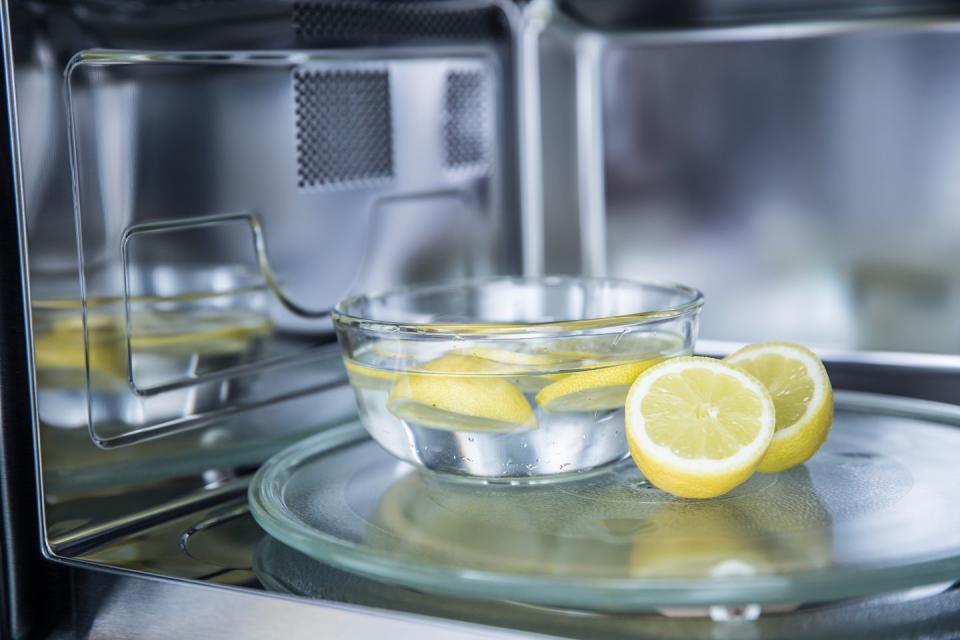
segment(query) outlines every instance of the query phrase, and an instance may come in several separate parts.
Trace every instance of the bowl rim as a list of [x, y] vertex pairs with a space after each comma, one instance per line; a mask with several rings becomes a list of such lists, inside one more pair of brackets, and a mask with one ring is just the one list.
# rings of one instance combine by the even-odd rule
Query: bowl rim
[[[651, 321], [673, 319], [699, 311], [705, 301], [705, 295], [698, 289], [678, 283], [666, 281], [644, 281], [622, 278], [559, 275], [555, 276], [485, 276], [446, 282], [438, 282], [403, 286], [371, 294], [361, 294], [347, 297], [339, 301], [330, 312], [336, 326], [360, 327], [364, 330], [387, 333], [394, 335], [408, 333], [435, 335], [472, 334], [521, 334], [566, 332], [637, 324]], [[506, 282], [535, 283], [548, 285], [569, 282], [589, 282], [621, 284], [635, 287], [667, 289], [686, 294], [689, 300], [681, 304], [648, 311], [586, 319], [537, 322], [482, 322], [454, 323], [450, 322], [420, 323], [372, 319], [347, 313], [345, 309], [363, 299], [373, 299], [424, 291], [428, 290], [480, 285], [499, 281]]]

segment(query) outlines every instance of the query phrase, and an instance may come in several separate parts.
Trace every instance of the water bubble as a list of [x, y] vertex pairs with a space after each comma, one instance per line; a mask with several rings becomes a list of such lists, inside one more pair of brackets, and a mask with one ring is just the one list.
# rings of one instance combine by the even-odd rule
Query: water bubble
[[521, 445], [522, 448], [526, 448], [528, 447], [528, 443], [527, 442], [523, 442]]

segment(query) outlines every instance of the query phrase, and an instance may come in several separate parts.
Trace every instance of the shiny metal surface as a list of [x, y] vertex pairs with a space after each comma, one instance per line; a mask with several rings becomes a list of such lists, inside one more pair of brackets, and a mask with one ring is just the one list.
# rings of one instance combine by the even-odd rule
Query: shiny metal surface
[[[50, 354], [60, 376], [40, 376], [38, 440], [43, 472], [46, 529], [52, 541], [85, 540], [140, 516], [203, 498], [206, 488], [247, 473], [279, 448], [354, 412], [325, 311], [344, 293], [466, 273], [518, 273], [523, 266], [522, 246], [536, 236], [521, 233], [515, 140], [514, 9], [509, 3], [483, 0], [397, 8], [394, 21], [381, 21], [369, 4], [302, 3], [299, 9], [255, 0], [239, 8], [212, 4], [24, 3], [12, 7], [17, 28], [14, 50], [23, 159], [23, 220], [29, 239], [31, 288], [38, 307], [52, 308], [71, 332], [52, 331]], [[296, 140], [333, 111], [295, 109], [295, 100], [317, 97], [294, 85], [295, 73], [336, 80], [375, 67], [388, 75], [390, 95], [365, 101], [366, 112], [389, 118], [390, 180], [298, 185], [303, 159]], [[184, 295], [194, 301], [206, 296], [209, 311], [233, 300], [246, 305], [266, 291], [271, 334], [244, 359], [204, 358], [198, 351], [186, 354], [176, 371], [157, 369], [156, 354], [140, 353], [131, 331], [145, 303], [165, 313]], [[118, 326], [126, 336], [117, 346], [127, 381], [106, 393], [76, 384], [101, 335], [108, 339]], [[76, 241], [68, 147], [69, 115], [76, 124], [81, 254]], [[458, 98], [456, 79], [481, 78], [481, 110]], [[249, 289], [195, 276], [227, 269], [255, 285]], [[358, 47], [352, 9], [370, 14], [360, 30], [382, 46]], [[482, 162], [444, 156], [454, 144], [482, 150]], [[350, 113], [342, 110], [327, 132], [349, 133]], [[101, 53], [75, 60], [66, 86], [62, 77], [74, 53], [97, 48]], [[101, 331], [89, 316], [104, 309], [111, 322]], [[64, 86], [73, 87], [73, 109], [63, 113]], [[349, 87], [340, 83], [327, 93], [350, 97]], [[76, 428], [88, 422], [95, 445]], [[350, 136], [341, 138], [338, 154], [350, 148]], [[216, 38], [205, 25], [217, 23]]]
[[277, 638], [316, 638], [319, 633], [361, 640], [389, 637], [406, 640], [448, 640], [526, 638], [547, 637], [539, 634], [499, 629], [492, 627], [355, 606], [310, 602], [235, 590], [218, 589], [197, 585], [86, 573], [78, 586], [80, 596], [78, 618], [73, 629], [63, 631], [67, 637], [100, 637], [140, 639], [197, 638], [225, 637], [246, 639]]
[[[503, 602], [480, 602], [425, 594], [375, 582], [325, 566], [265, 536], [248, 515], [242, 501], [202, 511], [120, 539], [82, 556], [82, 562], [105, 562], [139, 571], [205, 580], [206, 585], [150, 580], [130, 575], [85, 571], [78, 573], [74, 626], [61, 629], [65, 637], [87, 637], [94, 629], [110, 637], [137, 637], [137, 621], [150, 620], [150, 634], [191, 634], [190, 622], [201, 621], [194, 627], [215, 635], [220, 627], [245, 638], [246, 628], [266, 637], [282, 632], [298, 637], [304, 627], [315, 633], [317, 629], [342, 628], [344, 637], [364, 637], [368, 629], [379, 629], [379, 619], [403, 620], [418, 627], [420, 633], [450, 633], [451, 629], [488, 634], [493, 626], [507, 637], [527, 637], [527, 632], [574, 638], [811, 638], [951, 638], [960, 627], [960, 591], [941, 584], [934, 589], [896, 593], [877, 599], [767, 612], [758, 619], [714, 622], [702, 610], [672, 611], [667, 615], [608, 615]], [[210, 539], [184, 542], [182, 533], [199, 531]], [[366, 627], [357, 615], [372, 615], [371, 627]], [[450, 625], [445, 621], [469, 622], [471, 626]]]
[[585, 28], [621, 33], [658, 30], [669, 28], [706, 28], [712, 25], [749, 24], [787, 24], [827, 19], [860, 22], [878, 17], [891, 18], [906, 16], [941, 15], [957, 11], [956, 5], [948, 0], [874, 0], [868, 3], [852, 0], [682, 0], [669, 3], [647, 2], [625, 2], [621, 0], [557, 0], [557, 4], [565, 14]]
[[[320, 629], [334, 629], [340, 637], [361, 638], [397, 637], [408, 638], [505, 638], [560, 637], [592, 639], [635, 638], [645, 639], [770, 638], [860, 638], [919, 638], [945, 640], [954, 637], [959, 624], [955, 612], [960, 605], [960, 595], [957, 591], [913, 601], [909, 596], [881, 603], [858, 603], [831, 609], [806, 611], [754, 621], [721, 623], [643, 616], [599, 619], [588, 614], [527, 610], [509, 607], [478, 607], [473, 603], [457, 603], [457, 608], [464, 617], [482, 609], [488, 624], [506, 624], [544, 629], [540, 632], [494, 629], [479, 621], [464, 623], [380, 611], [364, 607], [312, 603], [304, 600], [98, 574], [85, 574], [78, 584], [80, 594], [75, 627], [61, 630], [62, 637], [161, 638], [204, 638], [224, 636], [242, 638], [284, 637], [313, 639]], [[336, 588], [349, 576], [327, 575], [331, 589], [323, 593], [337, 593]], [[415, 605], [419, 607], [437, 606], [435, 601]], [[435, 608], [428, 611], [435, 616], [443, 615]], [[417, 594], [399, 594], [415, 600]]]
[[[577, 105], [573, 112], [543, 105], [544, 131], [591, 130], [600, 120], [603, 135], [544, 136], [545, 181], [558, 189], [547, 200], [546, 237], [562, 238], [546, 256], [547, 267], [562, 271], [601, 270], [609, 275], [691, 281], [703, 287], [709, 301], [703, 324], [704, 338], [736, 341], [791, 339], [834, 350], [960, 353], [960, 335], [944, 320], [956, 314], [960, 278], [949, 257], [957, 248], [950, 176], [957, 161], [953, 142], [958, 79], [951, 61], [960, 43], [956, 19], [921, 16], [834, 22], [789, 21], [696, 29], [592, 31], [557, 13], [540, 47], [545, 86], [567, 86], [567, 100]], [[598, 83], [603, 97], [600, 117], [591, 103]], [[577, 186], [569, 180], [569, 157], [576, 157]], [[602, 171], [589, 158], [603, 156]], [[580, 252], [566, 250], [579, 239]], [[579, 219], [575, 234], [569, 220]], [[556, 52], [548, 64], [545, 51]]]
[[[723, 0], [669, 3], [537, 0], [527, 3], [448, 0], [395, 21], [405, 10], [361, 2], [36, 2], [10, 3], [17, 31], [5, 61], [16, 65], [21, 230], [29, 236], [29, 273], [4, 250], [4, 283], [17, 270], [38, 298], [80, 300], [61, 73], [75, 52], [93, 48], [158, 51], [310, 51], [337, 64], [383, 58], [386, 51], [420, 63], [427, 75], [402, 74], [391, 87], [404, 115], [391, 123], [407, 151], [398, 151], [397, 190], [322, 190], [295, 189], [298, 161], [289, 133], [294, 112], [287, 80], [257, 74], [156, 73], [146, 89], [131, 75], [105, 73], [91, 121], [104, 135], [91, 146], [106, 231], [146, 221], [252, 211], [267, 216], [269, 256], [293, 300], [317, 310], [348, 289], [386, 286], [400, 280], [452, 277], [468, 270], [587, 273], [690, 280], [708, 290], [705, 337], [719, 339], [718, 353], [737, 342], [772, 337], [805, 340], [826, 349], [837, 386], [955, 401], [957, 281], [954, 199], [958, 32], [953, 3]], [[208, 535], [236, 504], [212, 505], [203, 498], [242, 480], [275, 450], [317, 428], [330, 399], [305, 397], [262, 415], [239, 416], [185, 433], [110, 451], [95, 447], [84, 431], [33, 423], [24, 355], [4, 284], [3, 424], [4, 519], [17, 518], [3, 550], [32, 554], [14, 573], [20, 606], [43, 601], [40, 622], [60, 623], [63, 637], [313, 636], [330, 631], [347, 637], [501, 637], [509, 633], [436, 621], [445, 618], [575, 637], [953, 637], [960, 628], [958, 591], [919, 600], [861, 603], [730, 623], [533, 610], [389, 592], [296, 560], [309, 589], [299, 600], [262, 595], [245, 561], [259, 537], [239, 516], [225, 518], [222, 537], [183, 539], [191, 528]], [[466, 55], [494, 61], [497, 92], [494, 175], [448, 176], [442, 162], [443, 112], [419, 110], [421, 97], [441, 94], [437, 80], [448, 60]], [[232, 234], [201, 234], [149, 246], [141, 261], [228, 263], [256, 255]], [[26, 447], [34, 437], [42, 471], [46, 534], [88, 563], [68, 569], [41, 560], [30, 510], [9, 508], [34, 499]], [[278, 304], [274, 319], [293, 352], [329, 340], [329, 329]], [[445, 189], [462, 177], [476, 206], [472, 212]], [[101, 573], [90, 564], [140, 572], [161, 580]], [[179, 578], [240, 587], [232, 590], [184, 583]], [[356, 605], [436, 616], [399, 616]], [[421, 162], [421, 144], [435, 161]], [[72, 593], [49, 595], [58, 584]]]
[[[5, 215], [0, 216], [0, 372], [0, 564], [0, 636], [15, 638], [45, 635], [65, 614], [66, 583], [67, 569], [44, 561], [38, 527], [41, 506], [37, 483], [37, 450], [31, 425], [35, 415], [30, 376], [30, 315], [26, 271], [26, 232], [21, 215], [23, 200], [17, 179], [20, 162], [19, 140], [16, 135], [18, 116], [15, 105], [9, 14], [5, 3], [0, 6], [0, 41], [3, 57], [0, 88], [0, 198], [5, 206]], [[39, 602], [50, 603], [49, 611], [40, 611]]]

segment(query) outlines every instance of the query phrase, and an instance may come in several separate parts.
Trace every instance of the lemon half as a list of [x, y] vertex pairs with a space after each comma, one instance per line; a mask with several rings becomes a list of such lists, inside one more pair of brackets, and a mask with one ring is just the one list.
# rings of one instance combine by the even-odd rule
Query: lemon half
[[483, 432], [504, 432], [536, 428], [536, 419], [530, 404], [518, 387], [497, 373], [490, 361], [474, 356], [451, 353], [422, 365], [417, 372], [402, 373], [398, 376], [387, 401], [387, 408], [393, 415], [411, 424], [445, 430]]
[[629, 391], [625, 408], [626, 435], [633, 458], [648, 480], [661, 489], [678, 496], [692, 498], [709, 498], [727, 493], [750, 477], [761, 461], [773, 436], [775, 424], [775, 408], [770, 394], [760, 382], [741, 370], [717, 360], [699, 357], [681, 357], [671, 359], [649, 369], [638, 378]]
[[819, 358], [806, 347], [790, 343], [772, 342], [748, 346], [727, 357], [724, 361], [752, 375], [765, 385], [773, 399], [776, 412], [776, 430], [769, 448], [758, 469], [762, 472], [778, 472], [803, 463], [815, 454], [826, 439], [832, 424], [833, 414], [832, 388], [825, 368]]

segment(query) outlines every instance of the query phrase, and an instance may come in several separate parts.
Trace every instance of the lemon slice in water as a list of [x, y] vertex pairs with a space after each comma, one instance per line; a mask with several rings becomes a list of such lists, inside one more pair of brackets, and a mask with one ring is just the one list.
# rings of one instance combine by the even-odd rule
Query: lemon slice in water
[[637, 361], [650, 359], [665, 354], [677, 354], [683, 351], [683, 339], [678, 335], [665, 332], [644, 332], [629, 334], [612, 334], [565, 337], [553, 339], [543, 344], [541, 350], [544, 354], [566, 361]]
[[776, 430], [769, 448], [759, 467], [760, 472], [778, 472], [803, 463], [815, 454], [826, 439], [832, 423], [833, 413], [832, 388], [825, 368], [820, 360], [812, 351], [796, 344], [772, 342], [748, 346], [725, 358], [726, 362], [749, 373], [762, 382], [771, 394], [776, 410]]
[[356, 388], [372, 390], [382, 390], [389, 389], [396, 380], [399, 374], [393, 370], [382, 369], [375, 367], [362, 364], [348, 358], [344, 358], [344, 364], [351, 384]]
[[542, 389], [536, 396], [536, 403], [548, 411], [558, 413], [597, 411], [622, 408], [631, 385], [641, 373], [662, 360], [652, 359], [609, 366], [595, 366], [587, 370], [568, 374]]
[[775, 412], [772, 398], [764, 386], [749, 374], [718, 360], [698, 357], [681, 357], [672, 359], [649, 369], [635, 381], [627, 397], [625, 411], [626, 435], [634, 460], [648, 480], [659, 488], [678, 496], [692, 498], [710, 498], [726, 493], [750, 477], [761, 461], [773, 436], [775, 423]]
[[474, 356], [451, 353], [424, 364], [415, 372], [402, 373], [397, 378], [387, 402], [387, 408], [394, 416], [414, 425], [453, 431], [504, 432], [536, 428], [536, 419], [530, 404], [517, 386], [504, 378], [488, 360]]
[[502, 373], [524, 393], [536, 393], [552, 382], [561, 378], [563, 374], [540, 373], [559, 368], [564, 361], [561, 357], [546, 354], [517, 351], [501, 348], [475, 347], [464, 349], [459, 349], [452, 353], [477, 357], [490, 362], [488, 371]]

